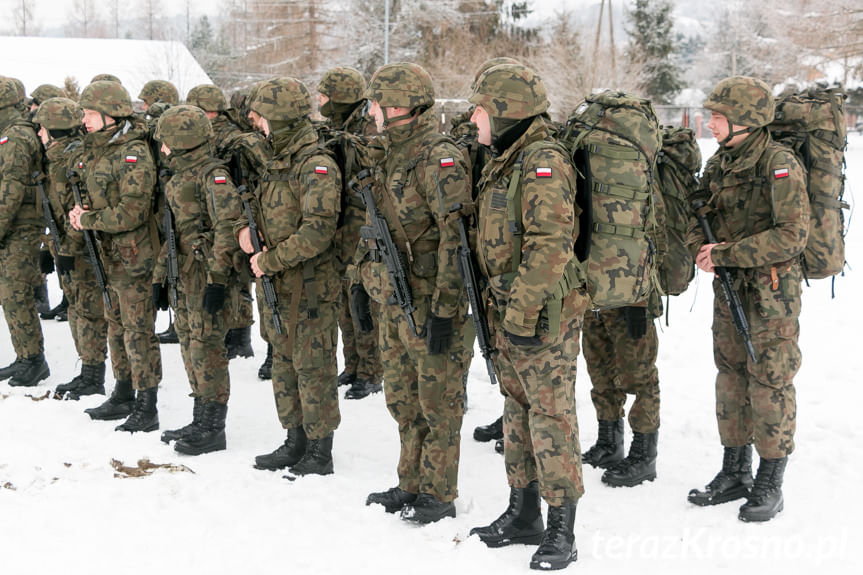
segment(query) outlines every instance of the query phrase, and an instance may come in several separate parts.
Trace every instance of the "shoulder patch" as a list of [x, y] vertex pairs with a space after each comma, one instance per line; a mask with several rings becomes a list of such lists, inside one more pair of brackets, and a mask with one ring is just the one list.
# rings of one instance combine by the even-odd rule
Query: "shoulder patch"
[[537, 167], [536, 170], [536, 177], [551, 177], [552, 175], [552, 169], [549, 167]]
[[226, 176], [215, 175], [213, 180], [215, 184], [226, 184], [227, 180]]
[[125, 163], [137, 163], [138, 157], [134, 155], [129, 155], [125, 156]]
[[440, 158], [440, 166], [443, 167], [452, 167], [456, 164], [453, 157], [446, 157], [444, 158]]
[[4, 136], [2, 137], [0, 137], [0, 145], [6, 144], [8, 141], [8, 137]]
[[328, 174], [328, 170], [327, 166], [317, 165], [316, 165], [314, 170], [315, 174], [323, 175], [327, 175]]
[[789, 176], [789, 169], [787, 168], [781, 168], [774, 170], [773, 175], [774, 175], [774, 179], [780, 179], [785, 178]]

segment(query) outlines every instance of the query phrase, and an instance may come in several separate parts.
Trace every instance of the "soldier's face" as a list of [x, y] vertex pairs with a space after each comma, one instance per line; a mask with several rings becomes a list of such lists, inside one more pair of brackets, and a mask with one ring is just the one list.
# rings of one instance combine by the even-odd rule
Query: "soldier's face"
[[491, 145], [491, 129], [489, 117], [486, 111], [480, 106], [477, 105], [470, 119], [477, 127], [478, 133], [478, 143], [485, 145]]
[[104, 116], [96, 110], [84, 109], [83, 123], [88, 133], [96, 132], [106, 127], [105, 120], [109, 120], [107, 125], [114, 124], [113, 118], [108, 116]]
[[164, 143], [162, 143], [160, 149], [162, 153], [166, 156], [170, 156], [171, 152], [170, 148]]
[[317, 99], [318, 107], [319, 109], [324, 106], [328, 101], [329, 103], [329, 97], [324, 94], [320, 93], [317, 94]]
[[50, 136], [47, 129], [43, 126], [40, 127], [38, 134], [44, 146], [47, 147], [50, 139]]
[[377, 101], [371, 101], [371, 102], [368, 114], [374, 118], [378, 134], [384, 132], [384, 118], [382, 109]]
[[[708, 128], [712, 133], [717, 142], [722, 143], [728, 136], [731, 129], [735, 132], [746, 130], [745, 126], [731, 124], [723, 114], [711, 110], [711, 116], [708, 124]], [[726, 147], [733, 148], [741, 142], [748, 136], [748, 131], [734, 136], [730, 141], [726, 143]]]

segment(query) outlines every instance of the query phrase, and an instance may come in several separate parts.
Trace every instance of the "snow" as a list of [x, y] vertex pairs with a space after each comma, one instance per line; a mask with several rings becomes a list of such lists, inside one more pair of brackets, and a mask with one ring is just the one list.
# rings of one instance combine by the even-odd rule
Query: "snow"
[[[112, 431], [117, 422], [93, 422], [82, 411], [103, 401], [101, 395], [76, 402], [32, 401], [79, 371], [67, 324], [43, 321], [52, 376], [34, 390], [0, 385], [0, 573], [17, 575], [57, 572], [108, 574], [133, 566], [136, 573], [272, 573], [284, 570], [297, 574], [394, 573], [527, 573], [532, 547], [516, 546], [494, 550], [467, 536], [471, 528], [494, 520], [506, 506], [508, 493], [502, 459], [490, 445], [473, 441], [472, 428], [495, 419], [503, 408], [500, 393], [489, 385], [482, 361], [472, 363], [470, 377], [470, 408], [464, 419], [457, 518], [417, 528], [364, 503], [367, 493], [395, 486], [398, 434], [381, 393], [361, 401], [342, 401], [342, 423], [335, 436], [335, 475], [286, 481], [280, 473], [252, 469], [253, 456], [272, 450], [285, 438], [275, 413], [270, 384], [255, 377], [266, 347], [256, 336], [254, 359], [233, 360], [227, 451], [195, 457], [181, 456], [159, 441], [159, 433], [131, 435]], [[819, 571], [834, 574], [857, 572], [854, 548], [863, 533], [859, 490], [863, 439], [857, 409], [861, 400], [860, 307], [855, 298], [863, 288], [861, 277], [851, 272], [836, 281], [836, 299], [830, 299], [830, 281], [815, 282], [805, 291], [800, 340], [804, 363], [796, 379], [798, 399], [797, 449], [790, 459], [784, 488], [786, 509], [767, 524], [742, 524], [737, 518], [738, 502], [701, 509], [686, 503], [688, 489], [706, 484], [720, 467], [722, 454], [715, 422], [710, 326], [711, 292], [709, 278], [701, 273], [688, 292], [671, 301], [670, 326], [661, 325], [659, 367], [662, 389], [662, 418], [657, 481], [629, 489], [604, 487], [600, 470], [584, 467], [586, 493], [579, 505], [576, 530], [580, 558], [569, 571], [596, 574], [631, 572], [677, 574], [735, 572], [764, 574]], [[162, 430], [186, 424], [192, 408], [178, 346], [162, 346], [164, 372], [159, 401]], [[580, 357], [576, 388], [583, 450], [595, 442], [596, 426], [587, 371]], [[133, 466], [141, 459], [188, 466], [194, 473], [157, 470], [142, 478], [115, 478], [112, 458]], [[863, 186], [863, 136], [850, 135], [848, 155], [848, 198]], [[0, 318], [0, 366], [15, 359], [5, 324]], [[863, 241], [853, 228], [847, 238], [849, 259], [853, 264]], [[60, 299], [54, 275], [49, 278], [52, 301]], [[706, 158], [716, 144], [702, 141]], [[161, 315], [156, 327], [162, 330], [168, 318]]]

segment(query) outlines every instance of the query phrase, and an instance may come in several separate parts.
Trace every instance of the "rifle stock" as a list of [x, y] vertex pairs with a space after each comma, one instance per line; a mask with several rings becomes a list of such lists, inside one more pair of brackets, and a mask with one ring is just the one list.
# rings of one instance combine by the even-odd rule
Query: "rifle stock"
[[[88, 258], [93, 268], [96, 281], [102, 294], [106, 309], [112, 308], [110, 296], [107, 287], [107, 277], [105, 273], [103, 264], [96, 248], [96, 240], [92, 230], [83, 229], [82, 233], [87, 251]], [[73, 171], [68, 171], [67, 177], [72, 189], [76, 203], [83, 208], [83, 203], [80, 193], [79, 184], [80, 179], [77, 173]]]
[[176, 238], [173, 215], [165, 191], [167, 181], [171, 178], [172, 174], [169, 169], [162, 169], [159, 174], [159, 186], [164, 200], [163, 223], [163, 234], [164, 232], [167, 251], [166, 274], [166, 281], [168, 285], [168, 290], [169, 302], [172, 308], [176, 310], [178, 306], [178, 290], [179, 268]]
[[[43, 182], [46, 177], [41, 171], [35, 171], [33, 177], [40, 193], [43, 210], [43, 218], [48, 229], [52, 244], [54, 248], [55, 257], [59, 256], [61, 251], [60, 242], [60, 235], [57, 223], [55, 219], [51, 208], [49, 199], [44, 189]], [[69, 273], [66, 271], [63, 275], [68, 281]]]

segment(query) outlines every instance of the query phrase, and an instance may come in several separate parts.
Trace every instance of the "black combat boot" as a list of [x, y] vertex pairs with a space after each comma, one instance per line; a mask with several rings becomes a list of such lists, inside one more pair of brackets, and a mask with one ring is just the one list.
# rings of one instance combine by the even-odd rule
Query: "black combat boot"
[[200, 423], [204, 414], [204, 403], [200, 397], [195, 397], [193, 405], [193, 417], [191, 423], [177, 429], [164, 431], [161, 435], [161, 441], [165, 443], [170, 443], [172, 441], [181, 439], [192, 432]]
[[401, 510], [407, 504], [411, 503], [417, 499], [417, 495], [403, 490], [399, 487], [395, 487], [383, 492], [374, 492], [368, 495], [366, 502], [367, 506], [373, 504], [378, 504], [382, 505], [387, 513], [394, 513]]
[[414, 523], [427, 524], [435, 522], [446, 517], [456, 517], [456, 512], [455, 507], [453, 502], [442, 502], [433, 495], [425, 493], [420, 493], [414, 501], [405, 505], [401, 510], [400, 519]]
[[364, 398], [371, 394], [380, 392], [383, 386], [379, 383], [375, 383], [370, 379], [357, 378], [353, 382], [348, 390], [344, 394], [345, 399], [351, 400]]
[[258, 469], [267, 470], [277, 470], [289, 467], [299, 462], [306, 451], [307, 445], [307, 436], [301, 425], [300, 427], [288, 429], [286, 439], [282, 445], [272, 452], [264, 455], [256, 456], [254, 467]]
[[238, 357], [246, 358], [255, 356], [251, 344], [251, 326], [248, 327], [229, 329], [225, 337], [225, 342], [228, 360]]
[[21, 360], [16, 358], [17, 359], [7, 366], [0, 369], [0, 381], [2, 381], [12, 377], [17, 373], [21, 366]]
[[126, 421], [115, 428], [116, 431], [141, 432], [149, 432], [159, 429], [159, 421], [157, 407], [157, 387], [144, 390], [138, 390], [137, 392], [133, 409]]
[[577, 552], [574, 534], [574, 525], [577, 503], [570, 503], [557, 507], [548, 506], [548, 514], [547, 527], [537, 550], [533, 555], [530, 562], [530, 568], [540, 570], [557, 570], [566, 568], [570, 563], [577, 560]]
[[653, 481], [656, 477], [656, 467], [658, 432], [644, 434], [646, 433], [633, 432], [633, 437], [627, 457], [607, 469], [601, 477], [602, 482], [614, 487], [624, 486], [630, 487], [638, 485], [646, 481]]
[[319, 439], [309, 439], [307, 445], [306, 452], [299, 461], [293, 466], [289, 470], [292, 474], [298, 476], [315, 474], [320, 475], [328, 475], [334, 472], [333, 466], [332, 451], [334, 433], [328, 435]]
[[740, 507], [738, 519], [747, 523], [753, 521], [758, 522], [768, 521], [784, 509], [784, 500], [781, 488], [787, 461], [787, 457], [773, 459], [761, 459], [751, 492], [749, 493], [747, 502]]
[[69, 304], [68, 300], [64, 294], [60, 303], [46, 313], [40, 314], [40, 318], [44, 320], [51, 320], [53, 319], [62, 322], [68, 320], [68, 308]]
[[475, 534], [489, 547], [495, 548], [515, 544], [531, 544], [536, 545], [541, 542], [545, 529], [541, 513], [538, 481], [531, 481], [526, 488], [511, 487], [509, 505], [500, 517], [487, 526], [474, 528], [470, 532], [471, 536]]
[[179, 340], [178, 336], [176, 332], [173, 320], [171, 320], [168, 327], [165, 331], [156, 334], [160, 344], [178, 344]]
[[338, 386], [346, 386], [352, 384], [356, 378], [356, 373], [351, 373], [345, 370], [339, 374], [338, 379]]
[[227, 410], [227, 404], [221, 404], [214, 401], [204, 403], [203, 416], [199, 424], [189, 433], [176, 442], [174, 448], [177, 452], [189, 455], [197, 455], [226, 449], [225, 423]]
[[15, 387], [32, 387], [38, 385], [40, 381], [44, 380], [50, 376], [50, 370], [45, 360], [44, 353], [39, 354], [20, 360], [19, 368], [9, 381], [9, 385]]
[[598, 420], [598, 433], [597, 442], [586, 452], [582, 456], [582, 461], [592, 466], [605, 469], [616, 464], [624, 459], [623, 424], [623, 419], [619, 419], [615, 421]]
[[473, 434], [474, 439], [479, 442], [487, 442], [502, 439], [503, 437], [502, 417], [500, 417], [490, 424], [476, 427]]
[[112, 420], [123, 419], [131, 414], [135, 401], [135, 395], [132, 387], [131, 376], [117, 381], [110, 397], [100, 405], [94, 408], [90, 408], [83, 410], [94, 420]]
[[494, 448], [496, 452], [502, 455], [505, 453], [505, 445], [504, 440], [505, 439], [501, 438], [497, 440], [496, 440], [495, 444], [495, 448]]
[[751, 467], [752, 461], [752, 449], [751, 444], [739, 447], [725, 447], [722, 468], [712, 481], [706, 485], [704, 491], [693, 489], [688, 493], [688, 501], [699, 506], [707, 506], [720, 504], [747, 496], [753, 483]]
[[272, 345], [268, 343], [267, 351], [267, 355], [265, 360], [259, 369], [258, 374], [259, 379], [263, 380], [267, 380], [272, 379], [273, 351]]
[[51, 309], [47, 289], [47, 285], [44, 280], [42, 283], [34, 288], [34, 296], [37, 311], [43, 320], [46, 314], [50, 313]]
[[83, 396], [98, 394], [105, 395], [105, 389], [104, 384], [105, 378], [105, 362], [98, 364], [82, 364], [81, 378], [74, 389], [70, 390], [66, 396], [68, 399], [77, 400]]
[[76, 389], [80, 384], [83, 377], [83, 364], [82, 366], [81, 372], [77, 375], [70, 381], [66, 383], [58, 385], [55, 389], [55, 394], [63, 398], [67, 393], [72, 391]]

